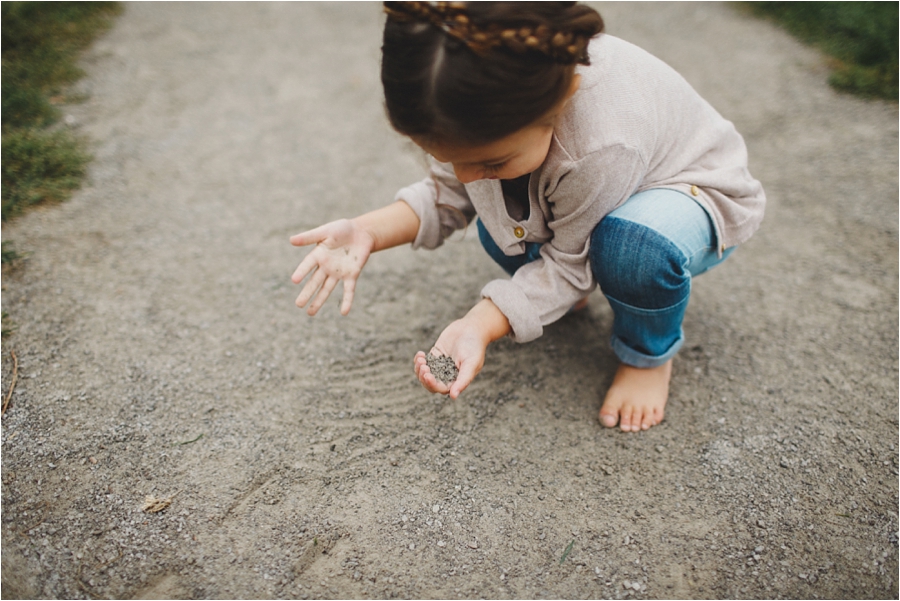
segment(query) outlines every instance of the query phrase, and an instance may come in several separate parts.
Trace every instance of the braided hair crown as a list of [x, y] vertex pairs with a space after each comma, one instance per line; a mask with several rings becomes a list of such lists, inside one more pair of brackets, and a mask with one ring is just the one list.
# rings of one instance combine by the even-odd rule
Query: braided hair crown
[[430, 24], [442, 30], [450, 37], [460, 41], [476, 54], [483, 57], [495, 49], [504, 48], [518, 54], [536, 52], [562, 64], [590, 64], [587, 48], [591, 38], [603, 31], [603, 20], [596, 11], [573, 2], [500, 2], [480, 3], [458, 2], [413, 2], [384, 2], [384, 9], [389, 18], [398, 22]]
[[603, 31], [603, 22], [596, 10], [575, 2], [385, 2], [386, 19], [382, 49], [381, 78], [384, 90], [387, 115], [393, 127], [403, 135], [453, 144], [476, 145], [495, 141], [542, 119], [567, 95], [576, 76], [576, 66], [589, 64], [588, 45], [592, 37]]

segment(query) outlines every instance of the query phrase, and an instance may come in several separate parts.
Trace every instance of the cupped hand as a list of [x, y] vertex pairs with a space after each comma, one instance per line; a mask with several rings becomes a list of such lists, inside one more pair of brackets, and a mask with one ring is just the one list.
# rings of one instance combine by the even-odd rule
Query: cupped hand
[[451, 398], [456, 399], [481, 370], [484, 364], [486, 349], [490, 340], [477, 322], [467, 317], [451, 323], [443, 332], [430, 352], [434, 355], [442, 355], [452, 357], [459, 371], [456, 381], [446, 384], [436, 379], [428, 367], [425, 353], [421, 351], [415, 355], [414, 363], [415, 372], [419, 380], [426, 389], [433, 393], [448, 394]]
[[343, 282], [343, 295], [340, 312], [343, 316], [349, 313], [352, 303], [357, 279], [375, 245], [375, 239], [364, 229], [350, 220], [342, 219], [293, 236], [290, 241], [294, 246], [316, 245], [300, 264], [291, 278], [294, 284], [300, 284], [305, 278], [309, 277], [296, 300], [296, 305], [301, 308], [310, 303], [306, 312], [310, 315], [315, 315], [322, 306], [339, 282]]

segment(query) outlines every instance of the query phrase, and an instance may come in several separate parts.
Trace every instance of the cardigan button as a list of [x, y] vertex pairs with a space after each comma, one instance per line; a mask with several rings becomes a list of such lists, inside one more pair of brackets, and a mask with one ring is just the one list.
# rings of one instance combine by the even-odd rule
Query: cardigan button
[[694, 196], [698, 196], [699, 194], [699, 190], [698, 186], [694, 185], [692, 185], [690, 189], [692, 195]]
[[522, 239], [525, 235], [525, 230], [521, 227], [516, 227], [513, 232], [516, 237]]

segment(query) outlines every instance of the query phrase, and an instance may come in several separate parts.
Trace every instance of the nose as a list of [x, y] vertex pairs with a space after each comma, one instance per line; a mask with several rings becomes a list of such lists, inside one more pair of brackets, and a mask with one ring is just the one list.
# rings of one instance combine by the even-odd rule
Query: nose
[[476, 166], [459, 165], [455, 164], [453, 166], [456, 177], [461, 183], [466, 184], [482, 179], [482, 170]]

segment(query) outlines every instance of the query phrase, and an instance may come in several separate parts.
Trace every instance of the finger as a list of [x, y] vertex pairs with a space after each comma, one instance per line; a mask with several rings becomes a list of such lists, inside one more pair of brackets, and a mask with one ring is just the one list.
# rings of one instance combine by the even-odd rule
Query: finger
[[343, 294], [341, 308], [340, 310], [341, 314], [345, 316], [349, 314], [352, 304], [354, 296], [356, 283], [356, 279], [345, 279], [343, 283]]
[[430, 392], [434, 393], [447, 394], [449, 388], [443, 383], [437, 380], [431, 372], [426, 362], [424, 354], [420, 352], [416, 357], [416, 375], [422, 385]]
[[424, 353], [420, 351], [416, 356], [414, 362], [414, 370], [417, 378], [424, 386], [424, 377], [426, 372], [431, 372], [427, 366], [426, 358]]
[[313, 256], [313, 253], [309, 253], [298, 266], [291, 278], [292, 282], [295, 284], [299, 284], [317, 265], [316, 257]]
[[433, 393], [444, 394], [448, 394], [449, 390], [450, 390], [448, 386], [439, 380], [438, 381], [430, 371], [426, 371], [422, 379], [421, 380], [426, 389]]
[[333, 277], [328, 277], [325, 281], [318, 294], [313, 301], [309, 308], [308, 313], [311, 315], [315, 315], [322, 306], [336, 286], [339, 280]]
[[311, 278], [306, 283], [296, 301], [296, 305], [299, 307], [304, 307], [309, 301], [324, 282], [326, 275], [322, 269], [317, 269]]
[[426, 376], [430, 374], [430, 370], [424, 360], [421, 362], [417, 362], [415, 368], [415, 372], [417, 377], [424, 386], [426, 383]]
[[422, 351], [418, 351], [414, 358], [414, 364], [417, 369], [427, 364], [427, 358], [426, 354]]
[[414, 356], [414, 368], [416, 372], [417, 376], [423, 368], [426, 370], [431, 371], [427, 366], [427, 357], [425, 353], [420, 351]]
[[295, 246], [303, 246], [316, 243], [321, 242], [327, 238], [327, 232], [330, 224], [326, 224], [313, 229], [299, 233], [290, 238], [290, 243]]
[[449, 390], [450, 397], [455, 400], [472, 381], [479, 371], [477, 365], [472, 362], [464, 362], [459, 367], [459, 372], [456, 379], [452, 384]]

